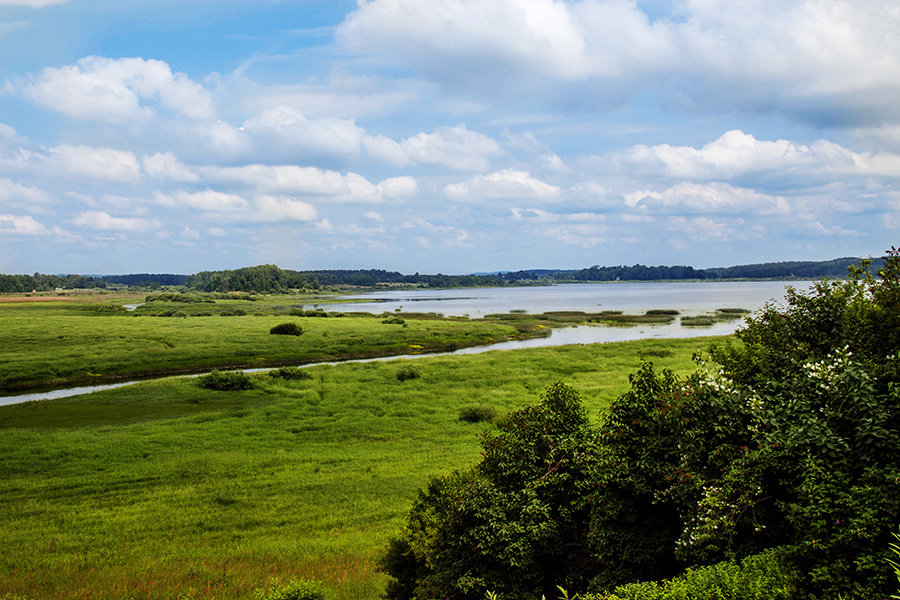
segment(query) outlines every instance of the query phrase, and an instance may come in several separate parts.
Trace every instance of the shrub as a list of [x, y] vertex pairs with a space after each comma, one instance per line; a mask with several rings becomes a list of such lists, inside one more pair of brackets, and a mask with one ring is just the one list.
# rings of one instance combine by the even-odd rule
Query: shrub
[[257, 600], [324, 600], [325, 594], [322, 585], [318, 582], [300, 579], [302, 580], [292, 580], [285, 584], [277, 582], [272, 582], [268, 587], [257, 590], [256, 595]]
[[404, 367], [399, 370], [396, 374], [397, 379], [402, 382], [408, 380], [419, 378], [421, 376], [419, 371], [413, 367]]
[[283, 367], [269, 371], [269, 376], [273, 378], [278, 378], [286, 380], [300, 380], [311, 379], [311, 375], [306, 371], [297, 367], [291, 366]]
[[482, 599], [489, 590], [504, 598], [524, 598], [557, 597], [556, 584], [583, 590], [585, 569], [590, 563], [584, 537], [587, 526], [589, 487], [587, 477], [594, 439], [588, 418], [574, 390], [557, 383], [549, 388], [540, 404], [512, 413], [504, 428], [482, 436], [483, 459], [474, 469], [432, 479], [424, 490], [420, 491], [400, 538], [393, 541], [378, 567], [393, 578], [386, 595], [395, 600], [422, 598]]
[[220, 313], [221, 316], [243, 316], [247, 314], [245, 310], [239, 308], [233, 309], [225, 310]]
[[672, 309], [650, 309], [652, 310], [647, 310], [645, 314], [650, 315], [664, 315], [675, 316], [679, 315], [679, 311]]
[[223, 391], [245, 390], [254, 388], [253, 383], [247, 374], [241, 371], [220, 371], [215, 369], [208, 374], [197, 378], [201, 386], [208, 389]]
[[285, 322], [287, 323], [282, 323], [275, 326], [270, 329], [270, 334], [285, 335], [291, 335], [298, 336], [304, 332], [301, 327], [295, 323], [291, 322]]
[[688, 570], [676, 577], [666, 581], [633, 583], [618, 587], [610, 593], [585, 595], [582, 600], [684, 600], [728, 598], [738, 600], [789, 600], [795, 597], [797, 573], [793, 571], [780, 550], [775, 550], [748, 557], [739, 564], [732, 562], [724, 562]]
[[496, 417], [496, 411], [493, 407], [482, 405], [478, 406], [462, 407], [459, 412], [459, 419], [466, 422], [473, 423], [488, 421], [493, 421]]
[[386, 318], [381, 321], [384, 324], [396, 324], [405, 325], [406, 323], [405, 319], [399, 315], [395, 315], [390, 317]]

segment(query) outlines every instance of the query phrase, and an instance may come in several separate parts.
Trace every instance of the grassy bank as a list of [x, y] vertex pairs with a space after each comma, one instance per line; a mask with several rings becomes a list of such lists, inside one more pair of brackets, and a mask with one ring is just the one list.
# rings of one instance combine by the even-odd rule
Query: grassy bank
[[[535, 401], [548, 384], [558, 379], [577, 387], [594, 415], [628, 386], [627, 377], [644, 355], [658, 365], [687, 373], [692, 352], [707, 345], [708, 340], [690, 339], [563, 347], [310, 368], [311, 379], [286, 381], [259, 374], [253, 391], [217, 392], [201, 388], [196, 379], [159, 380], [82, 397], [0, 407], [0, 521], [0, 589], [37, 598], [248, 598], [272, 577], [300, 576], [324, 580], [331, 599], [375, 598], [382, 592], [384, 577], [374, 572], [373, 560], [400, 525], [418, 489], [430, 475], [473, 464], [478, 454], [477, 433], [491, 424], [461, 421], [461, 412], [470, 407], [489, 407], [500, 413]], [[399, 381], [398, 371], [414, 368], [420, 377]], [[329, 326], [350, 321], [328, 319]]]
[[[425, 315], [383, 323], [384, 318], [368, 314], [327, 318], [290, 315], [282, 297], [253, 301], [226, 300], [213, 303], [185, 304], [155, 302], [146, 310], [151, 314], [168, 311], [182, 315], [166, 317], [126, 313], [120, 306], [96, 300], [99, 296], [76, 301], [3, 303], [0, 308], [0, 392], [113, 381], [123, 378], [204, 371], [216, 367], [256, 367], [440, 351], [541, 334], [543, 330], [484, 320], [436, 319]], [[295, 322], [304, 329], [301, 336], [270, 335], [270, 328], [285, 322]], [[183, 316], [211, 306], [220, 313], [213, 316]], [[235, 316], [222, 316], [225, 311]]]

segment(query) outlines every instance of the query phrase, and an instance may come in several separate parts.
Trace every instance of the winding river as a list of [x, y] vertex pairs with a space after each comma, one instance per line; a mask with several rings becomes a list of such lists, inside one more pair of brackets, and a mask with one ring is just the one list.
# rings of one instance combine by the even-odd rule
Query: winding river
[[[481, 288], [472, 289], [379, 291], [345, 296], [347, 302], [323, 305], [324, 310], [380, 313], [399, 309], [408, 312], [433, 312], [451, 316], [467, 315], [476, 319], [488, 314], [523, 310], [532, 313], [565, 310], [592, 312], [616, 309], [630, 314], [658, 308], [678, 309], [683, 316], [703, 314], [719, 308], [743, 308], [756, 311], [768, 302], [783, 300], [787, 285], [805, 291], [812, 283], [808, 281], [785, 282], [781, 281], [741, 282], [670, 282], [579, 284], [565, 284], [541, 287]], [[612, 342], [654, 338], [683, 338], [732, 334], [743, 321], [739, 319], [706, 327], [685, 327], [676, 322], [665, 325], [643, 325], [626, 327], [580, 326], [552, 330], [550, 336], [463, 348], [452, 352], [394, 356], [344, 361], [349, 362], [366, 362], [481, 353], [487, 351]], [[0, 397], [0, 406], [38, 400], [62, 398], [131, 385], [142, 380], [69, 388]], [[339, 362], [318, 362], [299, 366], [333, 365]], [[268, 370], [251, 368], [248, 372]]]

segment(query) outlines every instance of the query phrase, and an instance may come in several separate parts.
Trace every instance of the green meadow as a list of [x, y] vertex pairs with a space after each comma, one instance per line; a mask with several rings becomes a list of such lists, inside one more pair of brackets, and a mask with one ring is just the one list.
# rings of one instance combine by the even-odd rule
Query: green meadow
[[[558, 379], [576, 387], [594, 416], [628, 386], [628, 376], [644, 358], [684, 374], [692, 369], [691, 355], [711, 340], [658, 340], [309, 367], [310, 378], [284, 381], [262, 373], [251, 375], [255, 388], [244, 391], [205, 390], [197, 378], [164, 378], [85, 396], [0, 407], [0, 590], [30, 598], [165, 599], [185, 598], [242, 599], [275, 579], [302, 577], [323, 581], [330, 600], [379, 598], [387, 579], [374, 566], [388, 539], [399, 531], [419, 487], [431, 476], [471, 465], [479, 458], [479, 432], [493, 426], [490, 421], [468, 422], [461, 415], [498, 414], [537, 401], [544, 388]], [[5, 382], [34, 383], [46, 377], [73, 382], [82, 373], [132, 373], [143, 360], [148, 372], [236, 363], [252, 365], [295, 361], [299, 345], [322, 344], [324, 354], [346, 344], [345, 355], [366, 351], [366, 343], [379, 344], [375, 354], [448, 340], [479, 342], [520, 333], [510, 325], [473, 321], [407, 319], [408, 326], [383, 324], [373, 317], [297, 318], [305, 332], [300, 336], [270, 336], [269, 328], [285, 319], [273, 315], [233, 317], [169, 318], [97, 315], [84, 306], [1, 307]]]
[[[452, 350], [456, 348], [545, 334], [550, 329], [526, 323], [512, 324], [489, 320], [443, 319], [430, 315], [385, 320], [383, 315], [357, 314], [328, 318], [291, 315], [289, 311], [302, 312], [297, 299], [281, 296], [264, 297], [258, 300], [210, 300], [206, 302], [153, 302], [130, 313], [120, 306], [128, 299], [99, 295], [64, 301], [0, 303], [0, 391], [21, 390], [107, 382], [130, 378], [205, 371], [214, 368], [247, 368]], [[294, 322], [304, 330], [302, 336], [270, 335], [270, 328], [285, 322]]]

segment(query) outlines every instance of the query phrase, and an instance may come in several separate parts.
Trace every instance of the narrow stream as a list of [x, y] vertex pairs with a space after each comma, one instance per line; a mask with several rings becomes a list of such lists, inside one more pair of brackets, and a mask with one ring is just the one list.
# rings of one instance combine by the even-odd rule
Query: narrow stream
[[[683, 327], [678, 324], [619, 327], [595, 326], [577, 326], [553, 330], [550, 336], [520, 340], [516, 340], [463, 348], [450, 352], [401, 355], [340, 361], [327, 361], [297, 365], [304, 368], [314, 366], [424, 358], [438, 356], [473, 354], [495, 351], [580, 344], [604, 343], [645, 339], [670, 338], [685, 338], [707, 336], [719, 336], [732, 334], [743, 321], [736, 320], [729, 322], [722, 322], [706, 327]], [[31, 401], [62, 398], [74, 396], [131, 385], [143, 381], [172, 376], [164, 375], [157, 378], [147, 378], [109, 384], [68, 388], [0, 397], [0, 406], [16, 404]], [[245, 369], [246, 372], [258, 372], [271, 370], [269, 367], [258, 369]], [[198, 373], [182, 377], [196, 377], [206, 373]]]

